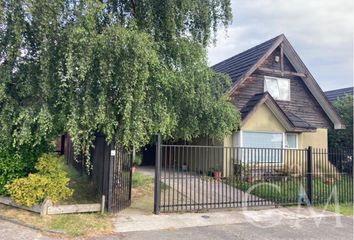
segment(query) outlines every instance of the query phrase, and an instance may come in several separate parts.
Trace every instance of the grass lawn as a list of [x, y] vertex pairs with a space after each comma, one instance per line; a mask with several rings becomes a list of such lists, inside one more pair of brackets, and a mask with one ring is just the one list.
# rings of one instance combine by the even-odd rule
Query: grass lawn
[[[67, 236], [71, 237], [84, 236], [91, 236], [101, 234], [111, 233], [112, 229], [111, 216], [105, 214], [103, 215], [99, 213], [71, 214], [57, 215], [49, 215], [42, 217], [38, 214], [4, 205], [0, 204], [0, 211], [2, 216], [13, 219], [20, 222], [34, 226], [43, 230], [54, 230], [62, 232]], [[91, 183], [86, 175], [82, 175], [71, 166], [67, 165], [63, 161], [62, 167], [67, 173], [70, 180], [69, 186], [75, 191], [69, 199], [64, 200], [59, 204], [72, 204], [97, 203], [101, 201], [94, 185]]]
[[110, 216], [93, 213], [83, 214], [75, 214], [53, 215], [49, 215], [41, 217], [39, 214], [34, 213], [24, 210], [0, 204], [0, 211], [2, 216], [30, 225], [34, 226], [44, 231], [49, 230], [54, 230], [62, 232], [66, 235], [63, 236], [73, 237], [82, 236], [94, 236], [100, 234], [105, 234], [111, 233], [112, 227], [111, 223]]
[[153, 210], [154, 198], [154, 179], [151, 177], [138, 172], [134, 172], [132, 175], [132, 203], [130, 207], [127, 209], [123, 211], [127, 212], [128, 211], [132, 213], [138, 213], [147, 215], [152, 214]]
[[[132, 202], [131, 207], [123, 211], [128, 211], [147, 215], [153, 213], [154, 199], [154, 180], [151, 176], [147, 176], [141, 173], [137, 172], [135, 172], [132, 176]], [[169, 188], [167, 185], [162, 182], [161, 183], [161, 191], [163, 191]]]
[[[347, 216], [353, 216], [353, 204], [339, 204], [339, 213], [344, 215]], [[335, 212], [336, 212], [336, 206], [333, 204], [331, 204], [327, 206], [325, 205], [319, 205], [318, 207], [322, 208], [328, 211]]]
[[[289, 178], [287, 180], [283, 179], [278, 181], [261, 182], [257, 182], [251, 183], [246, 181], [236, 180], [230, 183], [228, 183], [235, 187], [246, 191], [252, 187], [253, 189], [251, 193], [261, 198], [269, 200], [273, 202], [293, 204], [298, 203], [298, 201], [306, 190], [307, 186], [306, 177], [295, 178], [295, 177]], [[333, 190], [334, 186], [337, 188], [337, 192], [339, 201], [340, 202], [344, 203], [353, 201], [353, 185], [352, 178], [347, 176], [342, 176], [335, 184], [331, 185], [325, 183], [322, 179], [318, 178], [314, 179], [313, 184], [313, 197], [314, 203], [325, 203]]]
[[99, 195], [95, 185], [91, 183], [87, 175], [79, 173], [76, 169], [70, 165], [63, 163], [62, 166], [63, 169], [67, 174], [70, 179], [69, 185], [71, 189], [75, 190], [74, 191], [73, 195], [69, 198], [59, 203], [61, 204], [78, 204], [93, 203], [97, 203], [101, 202], [100, 195]]

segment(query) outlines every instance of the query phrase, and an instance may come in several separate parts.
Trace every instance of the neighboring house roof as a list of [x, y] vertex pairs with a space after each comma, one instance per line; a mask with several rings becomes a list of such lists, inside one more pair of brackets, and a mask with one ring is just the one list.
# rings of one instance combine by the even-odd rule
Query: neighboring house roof
[[267, 91], [263, 93], [255, 94], [240, 111], [242, 119], [242, 126], [262, 104], [266, 104], [267, 106], [273, 113], [284, 127], [288, 131], [300, 132], [307, 131], [312, 131], [316, 129], [316, 128], [312, 126], [304, 120], [294, 114], [290, 112], [283, 111], [273, 98]]
[[330, 102], [332, 102], [332, 103], [339, 99], [343, 99], [346, 95], [353, 95], [353, 87], [349, 87], [347, 88], [337, 89], [324, 92]]
[[234, 96], [238, 88], [252, 73], [256, 71], [265, 60], [280, 46], [284, 54], [294, 68], [299, 77], [301, 77], [304, 83], [321, 107], [327, 116], [333, 124], [335, 129], [339, 129], [346, 128], [342, 120], [317, 83], [307, 68], [284, 35], [283, 34], [276, 37], [232, 57], [225, 60], [211, 67], [216, 71], [227, 74], [231, 77], [233, 85], [228, 92], [229, 96]]

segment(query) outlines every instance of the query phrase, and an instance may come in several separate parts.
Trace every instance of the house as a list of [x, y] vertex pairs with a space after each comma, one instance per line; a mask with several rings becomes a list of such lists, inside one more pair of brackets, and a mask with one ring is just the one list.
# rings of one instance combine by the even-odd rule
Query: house
[[215, 71], [229, 75], [232, 81], [232, 87], [227, 91], [235, 106], [240, 110], [242, 118], [240, 129], [231, 136], [224, 139], [224, 146], [266, 148], [306, 148], [310, 146], [317, 148], [327, 148], [327, 128], [344, 129], [345, 125], [307, 68], [284, 35], [283, 34], [276, 37], [212, 66]]
[[342, 99], [347, 95], [353, 95], [353, 87], [347, 87], [349, 88], [344, 88], [338, 89], [327, 91], [325, 93], [329, 101], [333, 103], [334, 102], [338, 100]]

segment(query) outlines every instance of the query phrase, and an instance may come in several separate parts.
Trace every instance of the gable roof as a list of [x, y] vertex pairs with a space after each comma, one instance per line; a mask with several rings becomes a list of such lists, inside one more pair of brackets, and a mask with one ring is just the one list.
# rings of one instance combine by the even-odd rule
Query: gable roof
[[324, 92], [330, 102], [332, 102], [332, 103], [339, 99], [343, 99], [347, 94], [352, 95], [353, 95], [353, 87], [349, 87], [347, 88], [337, 89]]
[[316, 129], [316, 128], [312, 126], [304, 120], [292, 113], [287, 111], [283, 111], [273, 98], [267, 91], [263, 93], [255, 94], [240, 111], [242, 121], [241, 125], [243, 125], [261, 105], [266, 104], [267, 106], [272, 112], [287, 131], [301, 132], [308, 131], [312, 131]]
[[227, 74], [231, 77], [233, 84], [231, 88], [228, 92], [229, 96], [233, 96], [238, 88], [274, 51], [278, 47], [281, 45], [284, 54], [301, 78], [308, 89], [322, 108], [333, 124], [335, 129], [343, 129], [345, 126], [342, 120], [317, 83], [312, 75], [286, 38], [284, 34], [280, 35], [244, 52], [223, 61], [211, 67], [216, 71]]
[[227, 59], [211, 67], [216, 71], [224, 73], [229, 75], [234, 85], [237, 82], [259, 61], [274, 44], [280, 36], [276, 37], [258, 45], [247, 50], [241, 53]]

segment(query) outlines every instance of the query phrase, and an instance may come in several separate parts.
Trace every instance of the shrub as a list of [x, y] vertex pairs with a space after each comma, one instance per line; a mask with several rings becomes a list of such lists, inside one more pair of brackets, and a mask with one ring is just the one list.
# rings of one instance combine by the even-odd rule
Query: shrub
[[27, 164], [20, 160], [22, 159], [17, 156], [11, 157], [1, 153], [0, 158], [0, 195], [7, 195], [6, 189], [5, 186], [7, 184], [13, 180], [24, 176], [28, 174]]
[[43, 154], [39, 159], [36, 165], [35, 164], [35, 169], [42, 175], [49, 175], [47, 176], [57, 175], [62, 173], [67, 174], [63, 171], [63, 167], [61, 166], [62, 162], [63, 162], [61, 158], [53, 155], [47, 154]]
[[28, 145], [24, 145], [19, 148], [16, 148], [8, 146], [0, 145], [0, 195], [9, 195], [5, 187], [5, 186], [14, 180], [27, 175], [35, 170], [35, 165], [38, 159], [43, 152], [47, 152], [51, 150], [52, 146], [45, 143], [40, 144], [35, 146]]
[[61, 166], [62, 162], [60, 158], [52, 155], [44, 154], [38, 161], [35, 168], [38, 172], [33, 174], [30, 174], [26, 177], [20, 178], [15, 180], [10, 184], [6, 185], [6, 188], [12, 199], [18, 204], [29, 206], [43, 202], [47, 198], [49, 198], [55, 203], [61, 200], [63, 200], [69, 197], [73, 194], [73, 191], [68, 187], [69, 179], [66, 174], [63, 170]]

